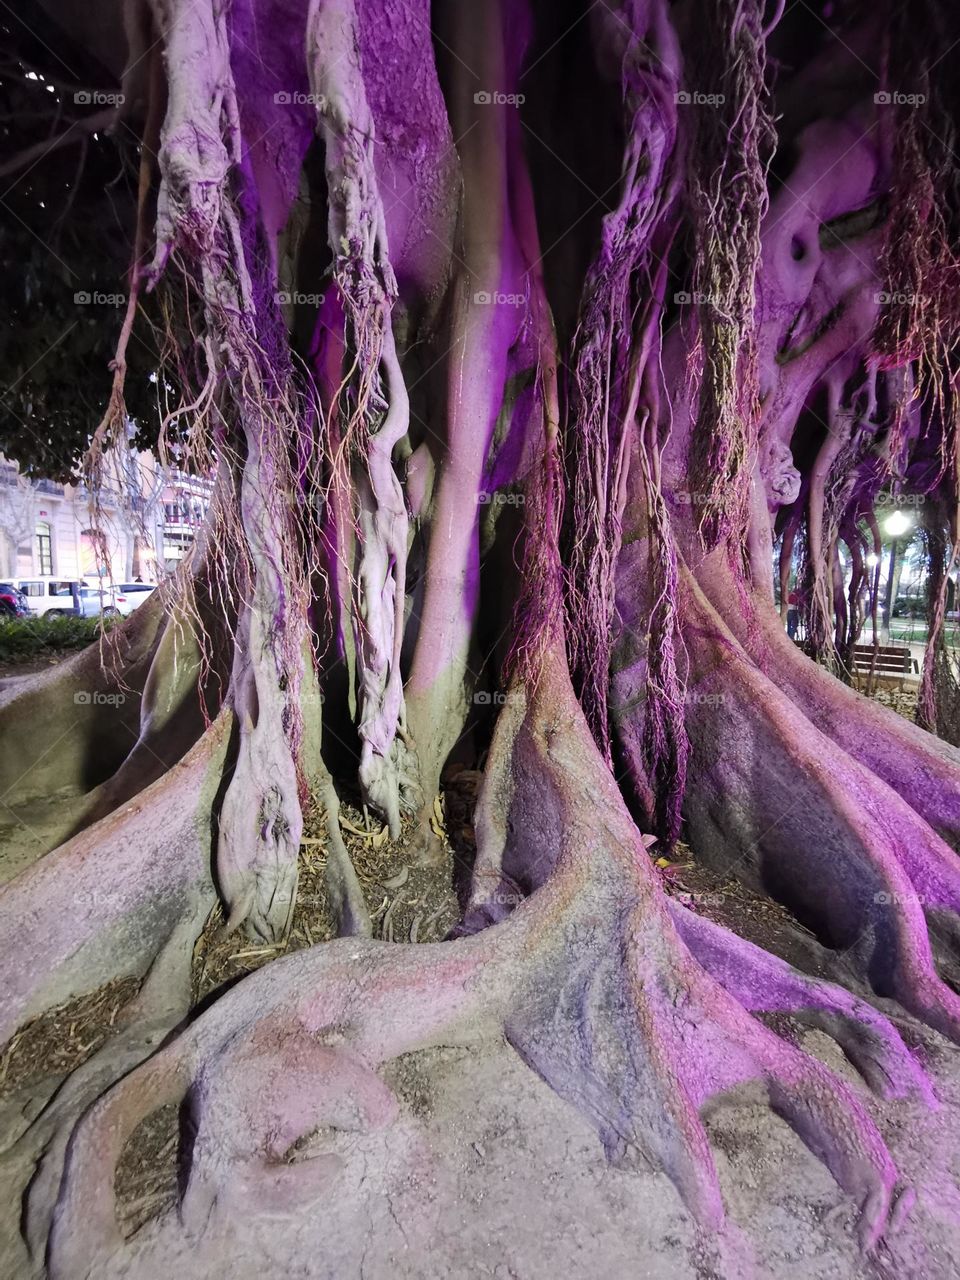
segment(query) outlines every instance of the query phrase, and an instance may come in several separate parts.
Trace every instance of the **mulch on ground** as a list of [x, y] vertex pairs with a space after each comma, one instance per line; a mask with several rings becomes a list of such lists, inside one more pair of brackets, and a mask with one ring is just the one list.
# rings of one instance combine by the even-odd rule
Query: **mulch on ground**
[[750, 942], [796, 965], [808, 960], [802, 941], [815, 937], [786, 907], [736, 878], [708, 867], [697, 861], [691, 847], [678, 841], [670, 860], [660, 858], [657, 862], [665, 892], [695, 913], [704, 916]]
[[175, 1204], [178, 1200], [180, 1116], [177, 1104], [169, 1104], [151, 1113], [138, 1125], [125, 1145], [114, 1174], [114, 1189], [117, 1200], [118, 1223], [123, 1237], [128, 1239], [147, 1222]]
[[[342, 838], [355, 868], [372, 921], [374, 937], [389, 942], [422, 943], [442, 940], [461, 916], [450, 870], [471, 861], [474, 852], [472, 814], [482, 774], [454, 765], [445, 776], [443, 793], [436, 798], [431, 825], [447, 857], [438, 866], [418, 866], [411, 845], [416, 833], [412, 820], [406, 820], [398, 841], [390, 841], [388, 828], [354, 806], [343, 804], [339, 819]], [[305, 816], [297, 899], [290, 934], [282, 944], [254, 946], [241, 931], [224, 935], [224, 916], [219, 904], [212, 912], [197, 943], [194, 960], [194, 1000], [197, 1004], [217, 989], [281, 956], [333, 938], [335, 926], [327, 903], [324, 879], [327, 845], [325, 813], [318, 809]]]
[[139, 980], [128, 977], [112, 981], [100, 988], [56, 1007], [22, 1026], [13, 1036], [0, 1054], [0, 1095], [12, 1093], [29, 1082], [47, 1077], [63, 1075], [75, 1069], [100, 1048], [114, 1027], [119, 1013], [139, 990]]

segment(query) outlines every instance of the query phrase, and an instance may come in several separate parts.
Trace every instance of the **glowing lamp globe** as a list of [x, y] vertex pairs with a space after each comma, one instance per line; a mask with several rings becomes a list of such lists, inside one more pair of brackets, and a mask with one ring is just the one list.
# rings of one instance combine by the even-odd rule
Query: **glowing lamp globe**
[[910, 517], [905, 513], [901, 511], [894, 511], [885, 522], [884, 527], [886, 533], [893, 537], [899, 537], [908, 531], [912, 523]]

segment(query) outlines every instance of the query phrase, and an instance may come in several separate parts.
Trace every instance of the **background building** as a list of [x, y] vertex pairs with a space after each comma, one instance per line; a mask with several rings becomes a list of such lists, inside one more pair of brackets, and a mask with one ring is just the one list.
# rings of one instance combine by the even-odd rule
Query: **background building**
[[107, 576], [116, 582], [136, 580], [155, 583], [177, 567], [206, 516], [213, 482], [173, 469], [163, 469], [154, 455], [129, 449], [109, 460], [95, 510], [92, 495], [83, 483], [65, 484], [21, 475], [18, 464], [0, 455], [0, 580], [46, 574], [67, 578]]

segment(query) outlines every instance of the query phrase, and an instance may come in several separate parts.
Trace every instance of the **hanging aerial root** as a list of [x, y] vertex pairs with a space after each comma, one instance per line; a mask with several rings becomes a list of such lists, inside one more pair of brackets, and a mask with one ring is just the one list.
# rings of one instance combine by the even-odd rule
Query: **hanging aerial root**
[[645, 771], [656, 804], [651, 816], [665, 852], [671, 850], [680, 833], [682, 804], [686, 783], [689, 749], [685, 725], [685, 690], [681, 664], [684, 657], [679, 615], [678, 553], [661, 484], [659, 444], [655, 437], [653, 414], [645, 411], [640, 423], [638, 455], [646, 507], [649, 620], [646, 645], [646, 672], [643, 725], [643, 756]]
[[342, 487], [356, 464], [359, 498], [357, 598], [353, 611], [360, 691], [361, 783], [366, 797], [386, 817], [394, 840], [400, 836], [401, 806], [412, 807], [412, 798], [401, 784], [405, 754], [405, 714], [400, 658], [404, 621], [408, 518], [401, 486], [393, 467], [393, 451], [409, 429], [409, 403], [391, 322], [398, 289], [389, 256], [385, 215], [379, 191], [374, 160], [375, 129], [364, 86], [354, 0], [313, 0], [308, 20], [308, 66], [317, 104], [317, 125], [324, 142], [329, 200], [329, 238], [334, 257], [334, 275], [346, 317], [347, 367], [338, 397], [343, 434], [334, 463]]
[[[107, 407], [91, 439], [83, 460], [83, 471], [89, 494], [93, 526], [98, 535], [95, 539], [98, 573], [109, 572], [109, 563], [103, 553], [105, 517], [101, 501], [102, 490], [125, 479], [123, 467], [108, 468], [108, 457], [113, 450], [128, 448], [129, 419], [124, 398], [128, 349], [147, 272], [150, 250], [149, 201], [159, 140], [162, 111], [165, 94], [161, 48], [153, 41], [146, 53], [148, 67], [147, 82], [148, 100], [140, 151], [134, 243], [128, 273], [128, 291], [124, 316], [111, 365], [113, 376]], [[130, 504], [134, 513], [139, 513], [138, 505]]]
[[833, 588], [834, 561], [838, 531], [838, 510], [842, 505], [833, 494], [833, 501], [828, 501], [828, 487], [838, 474], [849, 475], [849, 466], [841, 468], [840, 461], [849, 450], [854, 426], [850, 409], [842, 404], [842, 379], [835, 375], [827, 381], [827, 400], [828, 428], [826, 437], [816, 456], [809, 478], [807, 528], [805, 549], [807, 590], [804, 617], [810, 652], [833, 669], [836, 665], [836, 650], [834, 633], [835, 602]]
[[618, 206], [604, 217], [600, 250], [586, 277], [574, 347], [570, 419], [566, 437], [574, 467], [569, 558], [568, 639], [573, 674], [593, 735], [609, 760], [610, 746], [607, 703], [614, 597], [614, 570], [620, 545], [626, 463], [644, 368], [631, 354], [635, 348], [652, 355], [649, 336], [658, 327], [663, 295], [650, 285], [658, 261], [666, 257], [672, 237], [671, 208], [677, 187], [677, 88], [680, 76], [680, 54], [665, 5], [658, 2], [645, 7], [626, 5], [626, 17], [609, 10], [607, 38], [619, 49], [627, 136]]
[[945, 503], [935, 498], [925, 506], [922, 532], [927, 561], [927, 634], [922, 663], [916, 718], [922, 728], [956, 746], [960, 746], [960, 673], [952, 647], [947, 644], [946, 621], [950, 584], [960, 559], [960, 536], [957, 525], [958, 475], [954, 472], [953, 476], [944, 478], [944, 488], [952, 497], [948, 507], [954, 513], [948, 517]]
[[[960, 306], [957, 293], [960, 265], [955, 239], [958, 205], [958, 171], [955, 120], [951, 111], [952, 78], [938, 59], [930, 60], [930, 47], [954, 39], [946, 8], [937, 0], [923, 0], [908, 13], [893, 5], [887, 21], [884, 73], [887, 100], [878, 112], [892, 172], [879, 273], [883, 284], [882, 303], [872, 343], [885, 368], [915, 367], [921, 396], [930, 398], [934, 411], [943, 411], [957, 373], [960, 350]], [[951, 430], [946, 465], [955, 466], [956, 432]], [[901, 84], [911, 84], [912, 94], [906, 97], [895, 89]]]
[[[947, 9], [935, 0], [925, 0], [908, 14], [893, 6], [890, 12], [884, 63], [884, 88], [907, 82], [914, 88], [908, 104], [895, 91], [892, 103], [879, 109], [893, 175], [878, 271], [884, 287], [871, 345], [883, 368], [908, 370], [912, 378], [911, 391], [927, 422], [927, 432], [938, 431], [940, 473], [927, 496], [924, 525], [928, 556], [928, 625], [917, 712], [917, 723], [956, 744], [960, 739], [960, 681], [944, 639], [948, 579], [960, 553], [956, 516], [960, 479], [960, 428], [957, 399], [960, 371], [960, 257], [955, 240], [959, 211], [956, 123], [951, 107], [952, 83], [937, 59], [931, 61], [928, 50], [940, 40], [953, 40]], [[897, 422], [893, 450], [903, 443], [903, 425]]]
[[766, 81], [765, 4], [760, 0], [722, 0], [705, 15], [691, 15], [691, 40], [695, 48], [685, 77], [695, 102], [684, 109], [695, 113], [695, 135], [688, 159], [693, 210], [695, 255], [691, 294], [696, 303], [699, 326], [697, 343], [690, 357], [690, 373], [699, 386], [691, 489], [696, 490], [700, 511], [699, 531], [708, 548], [745, 523], [760, 409], [754, 317], [756, 280], [761, 250], [760, 231], [768, 200], [766, 167], [775, 142]]
[[[237, 642], [229, 698], [237, 717], [239, 740], [233, 776], [221, 806], [217, 869], [232, 928], [243, 922], [251, 935], [273, 942], [286, 936], [295, 898], [305, 780], [299, 766], [303, 729], [301, 701], [309, 585], [296, 516], [296, 447], [310, 436], [302, 430], [304, 409], [293, 385], [286, 332], [277, 303], [274, 256], [269, 251], [248, 153], [244, 150], [231, 67], [231, 15], [207, 5], [157, 6], [170, 83], [161, 143], [155, 276], [173, 255], [200, 294], [207, 331], [207, 378], [219, 391], [209, 402], [216, 456], [223, 472], [232, 480], [240, 513], [238, 546], [210, 545], [207, 556], [235, 557], [234, 579], [239, 587]], [[199, 89], [205, 108], [196, 110]], [[208, 55], [198, 63], [198, 48]]]

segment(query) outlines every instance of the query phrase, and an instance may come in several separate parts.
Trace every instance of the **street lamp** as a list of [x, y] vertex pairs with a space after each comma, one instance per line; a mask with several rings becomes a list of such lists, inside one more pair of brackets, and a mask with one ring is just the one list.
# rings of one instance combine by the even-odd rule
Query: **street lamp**
[[889, 643], [890, 635], [890, 625], [895, 599], [895, 591], [897, 576], [897, 565], [900, 548], [897, 541], [912, 529], [912, 517], [900, 509], [893, 510], [884, 522], [884, 531], [890, 538], [889, 564], [882, 616], [882, 624], [886, 642]]
[[893, 538], [897, 538], [906, 533], [911, 526], [912, 522], [911, 517], [906, 513], [899, 510], [894, 510], [887, 519], [884, 524], [884, 531]]

